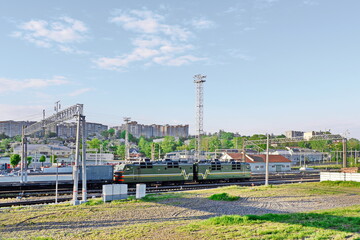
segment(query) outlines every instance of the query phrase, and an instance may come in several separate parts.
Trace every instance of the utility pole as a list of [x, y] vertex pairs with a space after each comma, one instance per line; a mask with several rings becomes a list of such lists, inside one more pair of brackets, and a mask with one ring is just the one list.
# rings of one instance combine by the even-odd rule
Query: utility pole
[[130, 160], [129, 145], [129, 138], [128, 134], [129, 130], [129, 121], [132, 119], [129, 117], [124, 117], [124, 121], [126, 122], [126, 126], [125, 143], [125, 160], [128, 161]]
[[205, 80], [206, 76], [199, 74], [198, 74], [194, 76], [194, 82], [196, 85], [197, 92], [196, 97], [197, 100], [196, 103], [197, 112], [196, 117], [197, 137], [197, 148], [196, 146], [197, 161], [200, 161], [201, 145], [201, 136], [203, 133], [203, 83], [207, 81]]
[[[83, 203], [87, 201], [87, 180], [86, 161], [86, 125], [85, 116], [81, 116], [82, 135], [82, 201]], [[100, 156], [101, 158], [101, 155]]]
[[26, 171], [26, 167], [27, 149], [27, 145], [25, 133], [25, 126], [23, 126], [22, 129], [22, 148], [21, 165], [20, 176], [21, 174], [20, 183], [27, 182]]
[[[59, 168], [57, 161], [56, 163], [56, 186], [55, 201], [56, 205], [58, 202], [58, 166]], [[61, 107], [60, 102], [60, 100], [56, 102], [55, 103], [54, 109], [56, 113], [56, 120], [58, 117], [58, 112]], [[55, 159], [55, 157], [52, 151], [52, 156], [53, 160], [52, 163], [54, 163]], [[43, 117], [45, 120], [45, 110], [43, 110]], [[58, 131], [56, 128], [56, 132], [58, 133]]]
[[266, 159], [265, 174], [265, 186], [268, 186], [269, 176], [269, 134], [265, 134], [267, 135], [266, 148]]
[[154, 161], [155, 159], [155, 144], [153, 141], [151, 144], [151, 160]]
[[347, 139], [345, 138], [343, 138], [343, 168], [346, 168], [347, 166]]
[[81, 115], [82, 114], [78, 113], [77, 118], [77, 122], [76, 141], [75, 160], [75, 164], [73, 167], [73, 177], [74, 181], [73, 190], [73, 197], [72, 201], [73, 205], [79, 205], [78, 194], [78, 190], [79, 174], [78, 169], [79, 171], [79, 153], [80, 129]]

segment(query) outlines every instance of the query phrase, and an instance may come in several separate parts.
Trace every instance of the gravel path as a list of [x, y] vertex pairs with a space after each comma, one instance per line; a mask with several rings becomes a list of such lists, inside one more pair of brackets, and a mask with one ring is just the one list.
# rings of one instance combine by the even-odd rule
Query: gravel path
[[285, 213], [302, 212], [348, 206], [360, 204], [360, 200], [359, 195], [348, 194], [332, 195], [323, 195], [307, 197], [290, 196], [264, 197], [244, 197], [235, 202], [215, 201], [207, 199], [205, 194], [197, 194], [182, 198], [174, 198], [160, 201], [156, 203], [150, 202], [141, 202], [133, 204], [108, 204], [85, 208], [78, 212], [75, 208], [65, 208], [60, 211], [47, 209], [45, 216], [41, 211], [41, 207], [33, 207], [26, 210], [29, 214], [28, 218], [14, 224], [8, 225], [1, 230], [5, 236], [16, 236], [26, 238], [27, 234], [45, 234], [51, 231], [54, 235], [68, 233], [82, 233], [95, 230], [105, 230], [133, 224], [188, 220], [205, 219], [216, 216], [236, 214], [241, 215], [253, 214], [258, 215], [269, 213]]

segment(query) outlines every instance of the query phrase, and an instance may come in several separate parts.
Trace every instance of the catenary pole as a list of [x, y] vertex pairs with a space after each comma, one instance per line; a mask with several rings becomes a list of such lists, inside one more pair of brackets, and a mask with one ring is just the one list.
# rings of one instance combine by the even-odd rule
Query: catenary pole
[[345, 138], [343, 138], [343, 168], [346, 168], [347, 166], [347, 139]]
[[265, 174], [265, 186], [268, 186], [269, 176], [269, 134], [267, 134], [266, 149], [266, 159]]
[[77, 205], [79, 204], [78, 197], [78, 191], [79, 173], [78, 174], [79, 166], [79, 150], [80, 132], [80, 127], [81, 117], [80, 112], [77, 116], [77, 122], [76, 141], [75, 159], [75, 163], [73, 167], [73, 177], [74, 181], [73, 190], [73, 197], [72, 201], [73, 205]]
[[85, 116], [81, 116], [82, 134], [82, 202], [86, 202], [87, 200], [87, 180], [86, 161], [86, 125]]

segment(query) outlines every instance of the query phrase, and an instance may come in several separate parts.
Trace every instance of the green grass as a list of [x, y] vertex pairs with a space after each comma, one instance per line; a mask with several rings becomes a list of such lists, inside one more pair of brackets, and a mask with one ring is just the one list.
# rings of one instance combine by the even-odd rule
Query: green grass
[[[308, 166], [307, 164], [307, 167], [315, 169], [341, 169], [342, 167], [342, 165], [340, 164], [335, 164], [319, 165], [313, 165], [309, 164]], [[300, 168], [300, 166], [294, 166], [290, 168], [293, 170], [299, 170]]]
[[227, 193], [220, 193], [218, 194], [214, 194], [209, 197], [210, 200], [219, 201], [235, 201], [239, 199], [241, 197], [235, 196], [231, 196]]
[[157, 194], [148, 194], [144, 197], [140, 199], [143, 201], [148, 202], [156, 202], [169, 199], [176, 198], [184, 197], [185, 193], [159, 193]]
[[81, 205], [92, 206], [102, 204], [104, 203], [102, 199], [100, 198], [94, 198], [96, 199], [91, 199]]
[[243, 216], [237, 215], [228, 215], [210, 218], [209, 219], [192, 223], [180, 228], [181, 231], [194, 235], [194, 238], [201, 238], [208, 235], [210, 239], [287, 239], [347, 239], [360, 239], [360, 205], [353, 207], [323, 211], [319, 211], [308, 213], [274, 214], [256, 215], [247, 215]]
[[348, 181], [324, 181], [319, 184], [323, 186], [335, 187], [339, 187], [344, 188], [344, 187], [351, 188], [359, 188], [360, 186], [360, 182]]
[[[53, 239], [87, 239], [91, 240], [100, 239], [217, 239], [334, 239], [360, 239], [360, 205], [344, 208], [317, 211], [305, 213], [250, 215], [243, 216], [237, 215], [231, 215], [209, 218], [207, 216], [214, 216], [214, 209], [204, 209], [190, 217], [186, 214], [182, 215], [183, 211], [192, 210], [191, 206], [186, 207], [186, 202], [191, 198], [206, 200], [207, 204], [213, 201], [207, 198], [214, 194], [255, 198], [273, 196], [289, 202], [321, 198], [323, 195], [344, 198], [354, 194], [360, 195], [359, 183], [349, 182], [322, 182], [320, 183], [308, 183], [281, 185], [275, 185], [271, 188], [263, 186], [249, 187], [230, 186], [216, 189], [175, 193], [150, 194], [140, 200], [133, 197], [102, 204], [101, 199], [91, 199], [88, 204], [73, 206], [68, 204], [48, 205], [32, 207], [0, 209], [0, 239], [36, 239], [40, 240]], [[135, 214], [134, 221], [127, 222], [126, 216]], [[156, 214], [146, 217], [147, 212], [155, 210]], [[240, 201], [226, 204], [243, 204]], [[196, 218], [207, 217], [205, 221]]]

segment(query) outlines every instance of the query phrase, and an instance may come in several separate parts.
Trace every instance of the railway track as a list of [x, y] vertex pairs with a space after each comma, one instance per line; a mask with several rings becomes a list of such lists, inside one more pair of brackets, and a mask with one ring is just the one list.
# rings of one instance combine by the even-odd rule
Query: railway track
[[[22, 188], [14, 189], [0, 189], [0, 199], [9, 198], [21, 198], [34, 197], [51, 196], [55, 196], [55, 187], [50, 188], [40, 189], [20, 189]], [[286, 173], [288, 174], [269, 175], [269, 181], [274, 180], [289, 180], [296, 179], [300, 180], [313, 179], [319, 179], [319, 173], [296, 174], [290, 173], [292, 174]], [[246, 185], [246, 184], [250, 185], [253, 183], [264, 181], [265, 176], [262, 174], [252, 176], [251, 180], [243, 182], [218, 183], [213, 184], [209, 183], [203, 184], [195, 184], [191, 183], [183, 185], [182, 184], [183, 188], [191, 188], [195, 186], [201, 187], [206, 186], [210, 186], [218, 184], [232, 185], [240, 183]], [[67, 195], [72, 194], [72, 190], [73, 186], [69, 185], [65, 187], [59, 187], [58, 191], [58, 195]], [[96, 189], [88, 189], [88, 193], [101, 193], [103, 188], [99, 187]], [[159, 186], [153, 189], [168, 189], [170, 186]], [[133, 191], [130, 187], [128, 191]], [[152, 187], [147, 188], [152, 190]], [[80, 184], [79, 186], [80, 190], [81, 188]], [[171, 185], [170, 187], [176, 187]]]
[[[264, 179], [259, 179], [253, 180], [249, 181], [241, 182], [226, 182], [222, 183], [202, 184], [191, 184], [168, 186], [163, 186], [147, 187], [147, 193], [155, 193], [170, 192], [183, 191], [204, 189], [208, 189], [234, 185], [243, 186], [258, 186], [264, 184]], [[31, 200], [25, 197], [21, 197], [22, 198], [17, 201], [6, 202], [0, 203], [0, 208], [3, 207], [30, 205], [45, 204], [54, 203], [54, 198], [41, 199]], [[269, 178], [269, 184], [273, 185], [304, 182], [318, 182], [320, 177], [312, 176], [304, 176], [300, 178], [286, 179], [273, 179]], [[70, 191], [66, 191], [60, 192], [59, 190], [59, 196], [63, 196], [58, 198], [58, 202], [64, 202], [69, 201], [73, 198], [69, 195], [73, 193]], [[101, 190], [88, 190], [88, 198], [97, 197], [101, 197]], [[135, 195], [136, 189], [134, 188], [128, 188], [129, 195]], [[47, 196], [47, 197], [56, 195], [52, 192], [49, 192], [41, 196]], [[20, 200], [24, 198], [26, 200]]]

